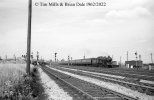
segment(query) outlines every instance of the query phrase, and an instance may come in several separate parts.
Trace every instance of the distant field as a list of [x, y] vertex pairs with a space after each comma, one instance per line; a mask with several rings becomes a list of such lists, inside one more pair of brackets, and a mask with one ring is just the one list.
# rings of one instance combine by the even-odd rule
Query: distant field
[[24, 73], [25, 75], [26, 73], [26, 69], [25, 71], [26, 65], [24, 64], [0, 64], [0, 97], [2, 96], [4, 91], [9, 91], [13, 85], [14, 86], [16, 83], [17, 85], [19, 81], [22, 81]]

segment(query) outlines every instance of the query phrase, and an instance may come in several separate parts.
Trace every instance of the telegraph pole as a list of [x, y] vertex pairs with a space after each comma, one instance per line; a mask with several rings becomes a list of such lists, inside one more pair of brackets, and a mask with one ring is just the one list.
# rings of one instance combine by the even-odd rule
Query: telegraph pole
[[6, 61], [7, 59], [7, 54], [5, 57]]
[[37, 59], [37, 63], [39, 59], [39, 52], [37, 50], [37, 56], [36, 54]]
[[127, 52], [127, 62], [128, 60], [128, 50]]
[[55, 51], [54, 55], [55, 53], [55, 61], [56, 63], [56, 59], [57, 55], [56, 57], [57, 53]]
[[84, 60], [85, 58], [85, 52], [83, 58]]
[[141, 60], [141, 55], [139, 55], [139, 60]]
[[151, 56], [151, 62], [153, 63], [152, 53], [150, 54]]
[[72, 60], [73, 58], [71, 56], [71, 63], [70, 63], [72, 66]]
[[68, 65], [69, 67], [70, 60], [70, 56], [68, 56]]
[[14, 59], [16, 62], [16, 55], [14, 53]]
[[137, 52], [135, 52], [136, 58], [136, 68], [137, 66], [137, 54], [138, 56]]
[[120, 68], [121, 66], [121, 55], [120, 57]]
[[31, 51], [31, 26], [32, 12], [32, 0], [29, 0], [28, 9], [28, 27], [27, 40], [27, 60], [26, 71], [29, 76], [30, 74], [30, 57], [31, 53], [30, 55]]

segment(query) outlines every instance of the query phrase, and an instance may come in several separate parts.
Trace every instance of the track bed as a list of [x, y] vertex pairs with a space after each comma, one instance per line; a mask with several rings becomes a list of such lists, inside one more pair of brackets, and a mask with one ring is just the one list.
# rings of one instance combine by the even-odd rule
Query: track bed
[[131, 81], [124, 79], [126, 78], [120, 79], [122, 78], [116, 78], [111, 75], [113, 77], [108, 76], [104, 76], [104, 74], [103, 74], [92, 72], [80, 70], [75, 70], [73, 69], [60, 67], [56, 66], [55, 68], [68, 72], [76, 74], [90, 77], [100, 80], [113, 83], [116, 84], [118, 84], [130, 89], [141, 92], [141, 93], [145, 93], [149, 95], [154, 95], [154, 87], [149, 84], [147, 86], [147, 84], [136, 81]]
[[85, 66], [67, 66], [57, 65], [63, 67], [76, 69], [89, 71], [96, 72], [104, 73], [108, 74], [119, 75], [125, 77], [137, 79], [142, 79], [152, 81], [154, 81], [154, 71], [143, 70], [139, 69], [141, 70], [133, 69], [119, 68], [105, 68], [99, 67]]
[[65, 74], [58, 72], [47, 67], [42, 67], [42, 68], [52, 79], [54, 76], [54, 80], [57, 82], [58, 80], [58, 84], [60, 83], [62, 87], [63, 88], [70, 93], [71, 93], [71, 94], [74, 98], [74, 100], [135, 100], [135, 99], [124, 95], [101, 87], [88, 82], [86, 82], [82, 80], [75, 78]]

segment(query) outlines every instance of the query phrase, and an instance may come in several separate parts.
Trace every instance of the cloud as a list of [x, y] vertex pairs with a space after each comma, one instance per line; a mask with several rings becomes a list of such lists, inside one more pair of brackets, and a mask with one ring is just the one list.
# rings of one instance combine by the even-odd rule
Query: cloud
[[[142, 47], [144, 52], [148, 52], [143, 48], [150, 48], [153, 44], [153, 39], [149, 40], [149, 38], [152, 38], [154, 29], [153, 28], [154, 22], [152, 18], [154, 13], [153, 9], [153, 0], [104, 0], [108, 3], [106, 7], [58, 7], [37, 7], [33, 4], [36, 2], [51, 2], [51, 0], [38, 0], [33, 0], [32, 28], [32, 51], [38, 51], [42, 54], [40, 55], [50, 58], [50, 53], [54, 52], [58, 52], [58, 56], [62, 58], [66, 57], [67, 59], [68, 54], [72, 55], [74, 59], [77, 58], [82, 58], [84, 51], [88, 57], [94, 56], [94, 57], [105, 54], [114, 54], [119, 60], [119, 56], [128, 49], [134, 50], [139, 49], [138, 44]], [[27, 14], [28, 0], [0, 0], [0, 45], [3, 49], [5, 55], [6, 50], [11, 50], [10, 54], [13, 53], [20, 53], [16, 50], [26, 52], [27, 20]], [[69, 2], [84, 1], [94, 1], [92, 0], [64, 0]], [[52, 0], [53, 2], [62, 0]], [[5, 49], [3, 48], [5, 44]], [[143, 40], [147, 40], [146, 42]], [[52, 56], [54, 57], [54, 53]]]
[[145, 43], [148, 41], [145, 39], [141, 39], [136, 42], [138, 43], [142, 43], [140, 44]]
[[143, 17], [148, 17], [152, 16], [150, 12], [145, 8], [141, 7], [136, 7], [138, 8], [123, 10], [118, 10], [120, 11], [116, 10], [113, 10], [108, 12], [105, 17], [108, 18], [113, 19], [113, 18], [117, 19], [115, 18], [119, 19], [117, 18], [121, 19], [123, 19], [127, 18], [125, 19], [132, 18], [143, 18], [141, 17], [145, 18]]
[[147, 8], [151, 14], [153, 14], [154, 17], [154, 0], [147, 0], [150, 2], [145, 3], [143, 7]]

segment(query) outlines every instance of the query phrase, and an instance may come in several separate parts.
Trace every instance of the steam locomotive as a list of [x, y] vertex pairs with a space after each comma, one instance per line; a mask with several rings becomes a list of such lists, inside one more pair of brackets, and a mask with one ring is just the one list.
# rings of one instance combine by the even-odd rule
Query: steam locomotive
[[38, 60], [34, 60], [30, 62], [32, 63], [31, 64], [35, 66], [37, 65], [41, 65], [41, 66], [49, 64], [43, 60], [40, 60], [36, 61]]
[[96, 58], [92, 58], [80, 59], [75, 60], [63, 61], [59, 62], [60, 65], [67, 65], [82, 66], [92, 66], [101, 67], [112, 68], [113, 67], [112, 62], [112, 58], [110, 56], [106, 57], [100, 56]]

